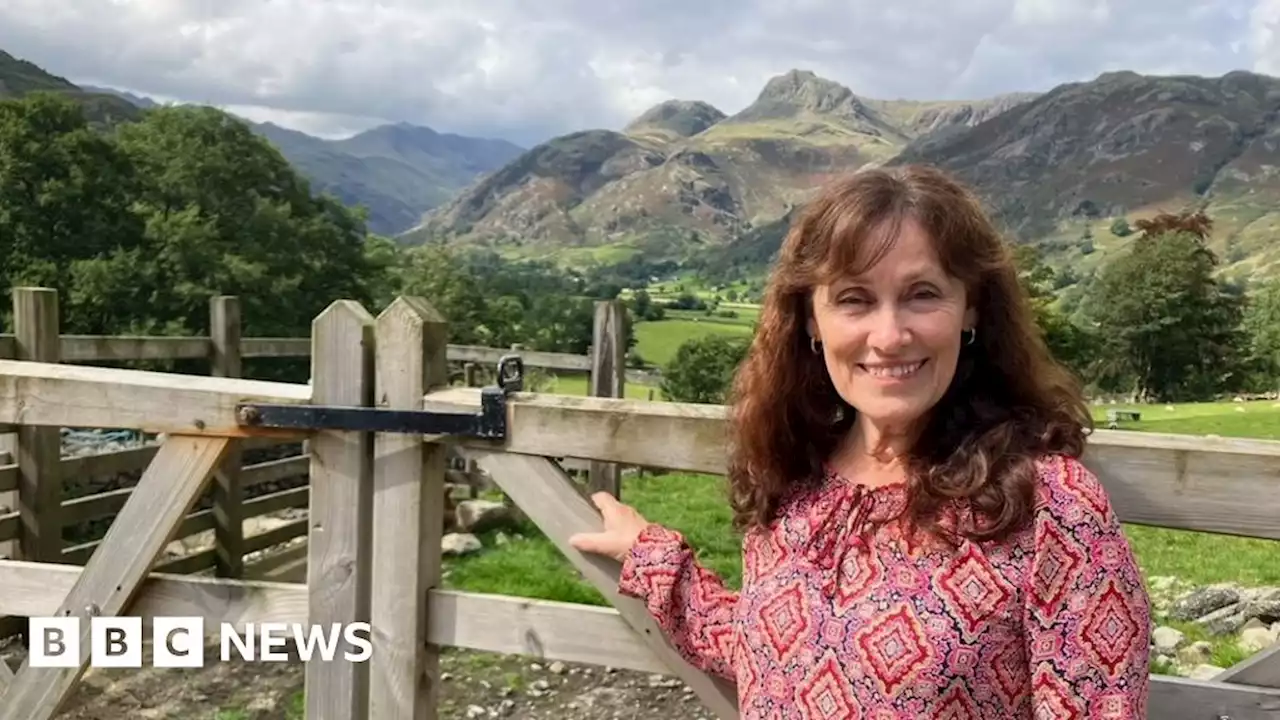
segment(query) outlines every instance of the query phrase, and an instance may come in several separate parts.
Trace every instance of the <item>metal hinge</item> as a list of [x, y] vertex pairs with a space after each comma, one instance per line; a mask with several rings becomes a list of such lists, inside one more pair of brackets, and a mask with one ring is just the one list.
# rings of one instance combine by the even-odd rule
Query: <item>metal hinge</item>
[[370, 407], [243, 403], [237, 406], [237, 418], [240, 426], [279, 429], [365, 431], [433, 435], [452, 435], [491, 439], [504, 439], [507, 431], [506, 399], [509, 394], [523, 389], [523, 363], [518, 355], [505, 355], [500, 358], [497, 367], [497, 386], [486, 387], [481, 390], [481, 408], [479, 413], [454, 413], [414, 410], [393, 410]]

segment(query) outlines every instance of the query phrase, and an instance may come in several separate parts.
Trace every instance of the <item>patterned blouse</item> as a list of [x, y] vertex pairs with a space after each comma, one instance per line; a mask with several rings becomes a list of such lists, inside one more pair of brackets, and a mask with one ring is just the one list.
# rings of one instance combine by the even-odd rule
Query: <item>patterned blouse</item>
[[[733, 591], [698, 562], [681, 534], [654, 523], [644, 530], [623, 567], [619, 591], [641, 599], [676, 648], [693, 666], [736, 682], [742, 720], [838, 719], [842, 720], [1131, 719], [1146, 717], [1149, 669], [1150, 604], [1136, 561], [1099, 480], [1077, 460], [1056, 456], [1042, 459], [1034, 525], [997, 543], [961, 541], [956, 549], [914, 541], [893, 517], [906, 501], [904, 484], [867, 490], [844, 481], [830, 469], [819, 489], [789, 499], [767, 533], [752, 533], [744, 542], [742, 591]], [[956, 506], [947, 516], [952, 529], [972, 517]]]

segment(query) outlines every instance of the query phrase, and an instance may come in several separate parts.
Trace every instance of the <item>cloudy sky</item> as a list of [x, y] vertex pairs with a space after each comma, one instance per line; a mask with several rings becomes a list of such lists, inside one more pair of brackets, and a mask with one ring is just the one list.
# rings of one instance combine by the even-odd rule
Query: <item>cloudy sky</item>
[[731, 114], [750, 103], [768, 78], [796, 67], [812, 70], [865, 96], [883, 98], [975, 98], [1017, 90], [1042, 90], [1120, 68], [1155, 74], [1189, 73], [1214, 76], [1241, 69], [1280, 75], [1280, 0], [616, 0], [0, 0], [0, 48], [78, 83], [111, 86], [166, 100], [215, 104], [256, 120], [267, 120], [315, 134], [337, 137], [385, 122], [405, 121], [470, 135], [502, 137], [527, 146], [561, 133], [589, 127], [617, 128], [658, 101], [670, 98], [702, 99]]

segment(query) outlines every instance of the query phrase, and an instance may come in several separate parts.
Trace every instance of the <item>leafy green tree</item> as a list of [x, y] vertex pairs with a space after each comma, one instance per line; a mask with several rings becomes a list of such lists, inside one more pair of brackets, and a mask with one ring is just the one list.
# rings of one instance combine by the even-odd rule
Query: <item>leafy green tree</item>
[[1258, 389], [1276, 389], [1280, 384], [1280, 280], [1273, 278], [1259, 285], [1247, 304], [1242, 323], [1250, 343], [1250, 357], [1256, 369], [1254, 384]]
[[1042, 261], [1040, 248], [1029, 244], [1019, 244], [1011, 248], [1016, 263], [1019, 269], [1019, 279], [1031, 302], [1037, 322], [1052, 353], [1057, 360], [1087, 380], [1097, 349], [1097, 340], [1088, 329], [1076, 323], [1058, 306], [1054, 291], [1059, 281], [1058, 275]]
[[133, 204], [145, 223], [141, 247], [104, 258], [101, 267], [83, 267], [69, 295], [69, 310], [101, 332], [124, 328], [139, 332], [204, 332], [209, 296], [229, 293], [243, 297], [243, 318], [246, 334], [273, 335], [306, 333], [312, 319], [336, 298], [347, 298], [370, 304], [376, 277], [366, 246], [366, 233], [362, 217], [331, 198], [313, 195], [309, 186], [276, 149], [239, 120], [211, 107], [168, 107], [149, 110], [139, 122], [119, 126], [115, 140], [145, 180]]
[[[129, 157], [107, 138], [89, 128], [80, 105], [61, 95], [36, 92], [21, 99], [0, 100], [0, 276], [5, 294], [15, 285], [36, 285], [69, 288], [85, 262], [107, 257], [113, 252], [131, 253], [139, 244], [144, 222], [130, 209], [140, 182]], [[73, 324], [70, 332], [84, 331]]]
[[667, 400], [682, 402], [722, 404], [730, 388], [734, 374], [746, 356], [751, 339], [747, 337], [710, 334], [705, 336], [691, 339], [681, 344], [674, 357], [664, 370], [660, 386], [661, 391]]
[[1205, 243], [1210, 225], [1202, 213], [1188, 216], [1161, 216], [1141, 223], [1143, 234], [1132, 242], [1129, 249], [1100, 272], [1086, 307], [1096, 323], [1101, 345], [1099, 372], [1111, 388], [1127, 383], [1138, 397], [1162, 401], [1201, 399], [1238, 387], [1244, 379], [1241, 372], [1243, 341], [1240, 325], [1243, 302], [1238, 295], [1226, 292], [1213, 277], [1218, 260]]

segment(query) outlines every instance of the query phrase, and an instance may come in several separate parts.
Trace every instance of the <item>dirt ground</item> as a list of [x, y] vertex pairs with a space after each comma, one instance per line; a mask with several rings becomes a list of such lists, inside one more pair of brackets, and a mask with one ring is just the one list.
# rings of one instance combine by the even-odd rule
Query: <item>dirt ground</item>
[[[671, 677], [606, 668], [450, 649], [442, 658], [441, 720], [495, 718], [542, 720], [708, 720], [712, 717], [683, 683]], [[298, 703], [303, 685], [303, 664], [295, 662], [275, 663], [218, 662], [216, 657], [201, 669], [157, 669], [145, 666], [141, 669], [97, 670], [86, 672], [58, 719], [66, 720], [303, 720]], [[15, 670], [23, 654], [20, 646], [0, 650]]]

